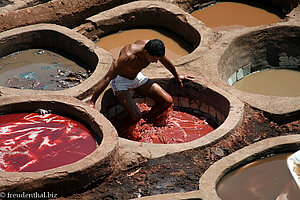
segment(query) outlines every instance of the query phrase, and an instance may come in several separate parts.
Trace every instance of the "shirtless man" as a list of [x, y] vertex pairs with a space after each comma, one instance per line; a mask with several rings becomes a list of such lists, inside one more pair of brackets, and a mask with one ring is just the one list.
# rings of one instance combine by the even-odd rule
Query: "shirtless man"
[[150, 98], [154, 100], [155, 104], [147, 114], [146, 118], [157, 117], [171, 106], [173, 101], [172, 97], [156, 83], [155, 83], [140, 72], [152, 62], [160, 61], [174, 76], [178, 83], [182, 86], [182, 80], [184, 77], [178, 75], [174, 66], [171, 62], [165, 55], [165, 47], [163, 42], [157, 38], [152, 40], [139, 40], [132, 44], [127, 45], [121, 49], [119, 57], [112, 65], [104, 77], [100, 81], [89, 103], [90, 105], [94, 107], [96, 101], [99, 96], [105, 89], [109, 83], [116, 96], [124, 108], [129, 114], [133, 123], [137, 123], [141, 119], [142, 115], [139, 109], [132, 98], [128, 90], [133, 89], [139, 94]]

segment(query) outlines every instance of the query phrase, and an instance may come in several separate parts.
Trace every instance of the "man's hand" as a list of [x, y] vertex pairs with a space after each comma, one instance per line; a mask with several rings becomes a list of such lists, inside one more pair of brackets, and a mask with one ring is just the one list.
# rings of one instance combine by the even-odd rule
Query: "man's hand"
[[179, 75], [177, 80], [181, 87], [183, 87], [183, 80], [186, 80], [191, 81], [195, 79], [195, 77], [194, 76], [186, 75]]
[[89, 106], [95, 109], [95, 103], [91, 101], [89, 101], [87, 102]]

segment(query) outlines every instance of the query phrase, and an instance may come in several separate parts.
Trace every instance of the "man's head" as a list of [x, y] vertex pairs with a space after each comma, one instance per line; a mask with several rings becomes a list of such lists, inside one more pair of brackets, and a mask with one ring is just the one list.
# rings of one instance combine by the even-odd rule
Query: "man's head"
[[165, 46], [163, 42], [161, 40], [157, 39], [151, 39], [153, 40], [149, 40], [146, 44], [144, 48], [149, 54], [150, 56], [155, 57], [163, 57], [165, 54]]

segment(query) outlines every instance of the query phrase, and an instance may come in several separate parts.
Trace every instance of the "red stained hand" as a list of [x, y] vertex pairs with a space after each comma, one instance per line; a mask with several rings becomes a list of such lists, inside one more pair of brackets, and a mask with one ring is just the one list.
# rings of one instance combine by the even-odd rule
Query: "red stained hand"
[[93, 102], [89, 101], [88, 104], [90, 107], [95, 108], [95, 104]]
[[195, 77], [194, 76], [186, 75], [179, 75], [178, 77], [178, 81], [181, 87], [183, 87], [183, 80], [186, 80], [191, 81], [195, 79]]

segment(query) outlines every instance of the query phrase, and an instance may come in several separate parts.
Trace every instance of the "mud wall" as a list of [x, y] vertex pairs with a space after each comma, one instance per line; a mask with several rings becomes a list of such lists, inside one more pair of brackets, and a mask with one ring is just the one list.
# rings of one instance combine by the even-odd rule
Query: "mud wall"
[[[244, 3], [257, 6], [259, 5], [267, 9], [273, 10], [278, 12], [284, 15], [288, 13], [299, 4], [300, 0], [230, 0], [233, 2], [237, 2]], [[186, 10], [190, 11], [190, 12], [196, 9], [199, 9], [213, 3], [220, 2], [217, 0], [202, 0], [196, 1], [192, 0], [186, 1], [181, 0], [177, 0], [175, 4], [176, 4]], [[227, 0], [220, 0], [222, 2]]]
[[230, 102], [222, 95], [212, 90], [194, 82], [188, 82], [184, 83], [184, 88], [179, 88], [179, 87], [175, 81], [165, 81], [164, 79], [158, 80], [160, 79], [156, 79], [156, 82], [165, 90], [172, 96], [178, 96], [186, 98], [190, 100], [197, 100], [209, 106], [213, 106], [216, 110], [220, 111], [225, 117], [227, 117], [229, 112]]
[[[298, 5], [300, 1], [298, 0], [265, 0], [263, 1], [267, 4], [270, 4], [274, 6], [282, 9], [282, 10], [285, 14], [289, 12]], [[256, 0], [255, 2], [258, 1], [260, 0]]]
[[[35, 6], [22, 9], [0, 15], [0, 32], [11, 29], [17, 27], [34, 24], [41, 23], [53, 23], [71, 28], [73, 28], [83, 23], [84, 23], [85, 19], [102, 11], [107, 10], [126, 3], [132, 2], [135, 0], [88, 0], [90, 1], [82, 0], [53, 0], [46, 3]], [[249, 0], [245, 2], [273, 5], [274, 8], [278, 8], [278, 10], [284, 14], [287, 14], [289, 12], [299, 4], [299, 0], [255, 0], [249, 1]], [[216, 2], [217, 1], [205, 0], [201, 0], [197, 1], [193, 0], [157, 0], [159, 1], [172, 3], [178, 6], [184, 10], [190, 12], [203, 6]], [[239, 0], [240, 3], [244, 0]]]
[[131, 0], [74, 0], [53, 0], [46, 3], [31, 7], [18, 10], [4, 14], [0, 14], [0, 32], [11, 29], [17, 27], [34, 24], [41, 23], [52, 23], [65, 26], [71, 28], [76, 26], [82, 23], [84, 19], [92, 15], [96, 14], [100, 12], [114, 7], [118, 5], [124, 4], [133, 1]]

